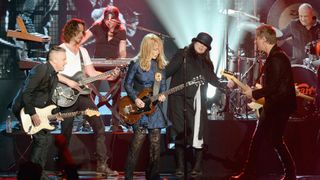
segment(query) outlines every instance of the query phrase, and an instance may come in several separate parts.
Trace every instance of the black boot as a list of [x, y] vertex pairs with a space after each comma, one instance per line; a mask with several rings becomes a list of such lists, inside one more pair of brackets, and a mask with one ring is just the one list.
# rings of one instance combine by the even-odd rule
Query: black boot
[[176, 169], [175, 174], [177, 177], [181, 177], [184, 176], [184, 150], [182, 146], [176, 144], [175, 150], [176, 158], [175, 156], [176, 160]]
[[193, 164], [193, 168], [190, 174], [193, 177], [201, 176], [202, 174], [202, 164], [203, 150], [201, 149], [195, 149], [195, 159]]
[[285, 143], [280, 143], [282, 144], [278, 145], [276, 151], [279, 156], [280, 159], [282, 163], [282, 165], [284, 169], [285, 175], [282, 179], [283, 180], [296, 180], [296, 171], [295, 164], [291, 155]]

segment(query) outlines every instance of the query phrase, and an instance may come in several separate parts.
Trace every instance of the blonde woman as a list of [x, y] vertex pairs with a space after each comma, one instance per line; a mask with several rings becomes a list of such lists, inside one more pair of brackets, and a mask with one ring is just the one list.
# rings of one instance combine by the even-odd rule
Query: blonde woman
[[[141, 99], [137, 97], [137, 94], [146, 88], [153, 88], [156, 81], [159, 88], [159, 93], [163, 92], [166, 88], [165, 67], [167, 63], [164, 56], [162, 40], [157, 36], [153, 34], [147, 34], [142, 40], [139, 54], [136, 62], [131, 63], [125, 80], [124, 86], [130, 98], [139, 108], [143, 108], [145, 104]], [[155, 112], [150, 115], [143, 115], [135, 125], [133, 125], [134, 135], [133, 139], [130, 145], [125, 170], [125, 178], [128, 180], [133, 178], [133, 174], [140, 150], [147, 134], [150, 142], [149, 159], [149, 165], [146, 171], [146, 179], [159, 179], [159, 174], [158, 170], [160, 155], [160, 134], [161, 128], [166, 128], [170, 123], [165, 116], [161, 108], [161, 103], [158, 103]], [[163, 102], [167, 98], [163, 95], [159, 95], [158, 102]]]

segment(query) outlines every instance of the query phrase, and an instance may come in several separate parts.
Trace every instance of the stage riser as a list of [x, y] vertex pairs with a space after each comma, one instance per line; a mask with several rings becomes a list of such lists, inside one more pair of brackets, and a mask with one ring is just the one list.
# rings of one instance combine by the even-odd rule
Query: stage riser
[[[203, 167], [206, 174], [217, 176], [229, 174], [241, 169], [247, 155], [251, 136], [255, 128], [256, 121], [219, 121], [209, 121], [207, 128], [207, 132], [205, 136], [207, 144], [205, 148], [204, 161]], [[320, 125], [320, 121], [290, 121], [285, 134], [285, 139], [291, 151], [296, 163], [298, 174], [320, 174], [319, 164], [320, 144], [317, 139]], [[31, 140], [29, 136], [18, 134], [7, 135], [1, 133], [0, 164], [0, 171], [5, 171], [14, 162], [20, 159], [20, 163], [26, 160], [30, 153], [30, 148], [21, 159], [21, 154], [25, 151]], [[95, 148], [94, 138], [93, 134], [74, 134], [71, 139], [70, 150], [76, 162], [82, 164], [81, 169], [86, 170], [95, 170], [95, 156], [94, 152]], [[126, 159], [129, 144], [133, 135], [129, 133], [119, 134], [114, 134], [106, 132], [106, 143], [109, 155], [111, 157], [110, 161], [111, 167], [119, 171], [123, 171]], [[273, 150], [261, 147], [262, 158], [258, 167], [260, 173], [281, 173], [281, 166]], [[161, 148], [161, 163], [160, 168], [161, 172], [174, 172], [174, 165], [173, 150], [166, 149], [166, 135], [162, 135]], [[142, 171], [147, 167], [148, 151], [148, 144], [146, 140], [142, 149], [136, 171]], [[47, 169], [53, 170], [56, 169], [55, 164], [53, 160], [57, 153], [55, 147], [51, 145], [48, 157]], [[266, 153], [271, 151], [274, 155], [268, 156]], [[16, 167], [10, 170], [15, 171]]]

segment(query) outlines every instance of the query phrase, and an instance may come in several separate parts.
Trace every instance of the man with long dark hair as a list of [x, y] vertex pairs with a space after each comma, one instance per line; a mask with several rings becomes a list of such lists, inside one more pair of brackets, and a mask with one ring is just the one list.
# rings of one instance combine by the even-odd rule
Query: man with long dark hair
[[[65, 84], [68, 86], [81, 92], [82, 90], [79, 85], [79, 83], [69, 78], [76, 74], [77, 72], [82, 71], [86, 76], [93, 77], [102, 74], [102, 72], [96, 71], [94, 67], [86, 49], [82, 47], [80, 43], [85, 33], [85, 26], [84, 21], [74, 18], [66, 23], [63, 30], [62, 37], [63, 42], [60, 46], [66, 49], [67, 59], [67, 63], [64, 70], [58, 74], [59, 80], [60, 82]], [[92, 127], [95, 135], [96, 142], [97, 164], [97, 172], [108, 175], [118, 175], [118, 172], [112, 170], [108, 167], [107, 162], [108, 158], [107, 153], [107, 149], [105, 143], [105, 127], [102, 119], [96, 116], [86, 117], [86, 119]], [[90, 109], [97, 109], [97, 107], [91, 99], [89, 95], [80, 95], [77, 100], [72, 106], [68, 107], [61, 108], [61, 112], [69, 112]], [[71, 137], [73, 124], [73, 118], [65, 118], [61, 125], [62, 134], [65, 136], [67, 141], [69, 142]], [[120, 71], [116, 70], [115, 74], [111, 75], [106, 78], [108, 80], [112, 80], [116, 78]]]

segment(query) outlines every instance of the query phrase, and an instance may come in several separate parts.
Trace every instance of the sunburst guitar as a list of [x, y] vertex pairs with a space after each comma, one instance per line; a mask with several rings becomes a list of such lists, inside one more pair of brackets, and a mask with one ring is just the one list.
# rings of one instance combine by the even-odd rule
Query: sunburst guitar
[[148, 115], [152, 114], [155, 110], [155, 107], [157, 103], [158, 98], [161, 94], [167, 96], [171, 94], [193, 85], [200, 85], [204, 83], [204, 79], [201, 75], [196, 77], [184, 84], [181, 84], [166, 91], [159, 94], [153, 96], [152, 93], [152, 89], [148, 88], [145, 89], [139, 93], [137, 97], [141, 99], [145, 104], [144, 108], [140, 108], [136, 106], [135, 102], [131, 100], [128, 96], [122, 97], [119, 102], [119, 113], [124, 122], [130, 125], [136, 124], [140, 118], [144, 115]]

